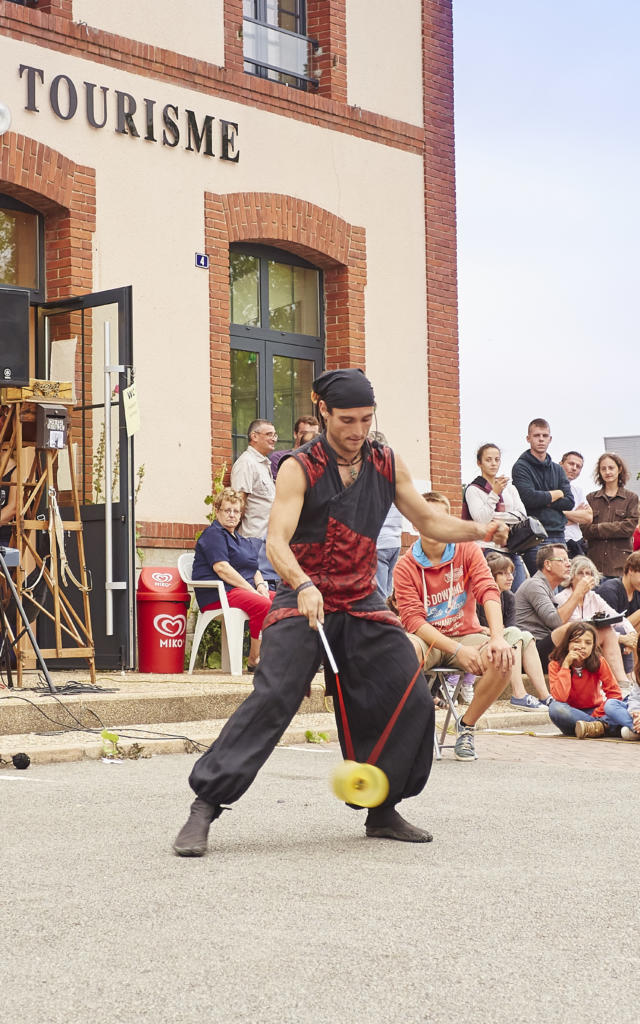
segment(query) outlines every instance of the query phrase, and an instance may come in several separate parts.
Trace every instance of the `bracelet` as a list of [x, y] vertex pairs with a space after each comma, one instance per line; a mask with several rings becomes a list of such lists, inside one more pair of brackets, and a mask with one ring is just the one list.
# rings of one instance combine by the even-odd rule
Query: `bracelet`
[[297, 595], [303, 590], [310, 587], [316, 587], [312, 580], [307, 580], [298, 586], [293, 592]]
[[456, 657], [458, 652], [462, 647], [463, 646], [459, 641], [457, 645], [457, 646], [453, 653], [452, 652], [452, 657]]

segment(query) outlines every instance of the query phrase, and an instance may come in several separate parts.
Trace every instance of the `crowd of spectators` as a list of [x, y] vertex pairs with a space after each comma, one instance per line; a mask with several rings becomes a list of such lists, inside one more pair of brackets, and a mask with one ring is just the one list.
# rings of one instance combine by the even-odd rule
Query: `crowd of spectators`
[[[542, 524], [547, 537], [520, 556], [492, 541], [443, 545], [423, 536], [401, 557], [402, 515], [392, 506], [377, 543], [378, 564], [375, 582], [380, 596], [394, 607], [425, 670], [437, 667], [451, 668], [451, 692], [462, 673], [459, 699], [465, 704], [464, 723], [471, 731], [479, 718], [510, 684], [511, 705], [524, 711], [546, 711], [562, 731], [582, 737], [610, 734], [640, 740], [640, 686], [636, 654], [640, 613], [640, 539], [638, 496], [626, 487], [630, 475], [622, 457], [609, 451], [600, 456], [593, 474], [597, 488], [586, 494], [578, 481], [584, 467], [584, 457], [576, 450], [567, 451], [557, 464], [548, 453], [552, 438], [548, 422], [537, 418], [529, 424], [526, 437], [529, 447], [514, 463], [510, 477], [501, 467], [502, 452], [494, 442], [482, 444], [477, 453], [478, 474], [464, 490], [461, 517], [488, 524], [496, 519], [511, 527], [531, 515]], [[277, 435], [271, 423], [256, 419], [248, 429], [248, 448], [234, 465], [216, 529], [207, 531], [199, 543], [200, 572], [223, 579], [233, 602], [252, 611], [250, 668], [259, 659], [259, 629], [278, 579], [266, 559], [264, 541], [278, 467], [290, 450], [275, 451]], [[310, 441], [320, 429], [314, 416], [303, 416], [294, 424], [294, 449]], [[447, 497], [433, 490], [422, 497], [444, 511], [450, 510]], [[385, 436], [376, 431], [369, 441], [386, 445]], [[467, 760], [475, 757], [472, 741]]]
[[[501, 467], [502, 452], [495, 443], [482, 444], [477, 453], [478, 474], [464, 490], [462, 516], [483, 523], [498, 519], [512, 526], [530, 515], [541, 523], [547, 536], [526, 551], [523, 560], [491, 542], [478, 544], [499, 593], [499, 623], [494, 608], [489, 619], [486, 602], [473, 607], [477, 628], [491, 635], [498, 629], [518, 654], [511, 680], [511, 705], [530, 711], [548, 709], [552, 721], [564, 732], [580, 736], [618, 735], [627, 740], [640, 739], [640, 696], [636, 651], [640, 618], [640, 549], [638, 496], [626, 487], [630, 474], [621, 456], [607, 451], [597, 461], [593, 477], [598, 488], [586, 494], [577, 481], [584, 467], [584, 457], [576, 450], [566, 452], [557, 464], [548, 453], [552, 438], [548, 422], [538, 418], [529, 424], [527, 435], [528, 449], [514, 462], [510, 478]], [[407, 560], [419, 561], [425, 545], [423, 538], [399, 562], [395, 575], [397, 607], [406, 629], [431, 645], [424, 665], [429, 668], [435, 650], [449, 650], [417, 623], [417, 601], [409, 602], [406, 592]], [[428, 575], [422, 569], [424, 618], [430, 622]], [[455, 668], [469, 670], [468, 656], [457, 655], [448, 661]], [[467, 572], [465, 589], [473, 596], [472, 574]], [[525, 673], [533, 693], [526, 692], [521, 673]], [[455, 546], [445, 555], [453, 563]], [[452, 639], [466, 643], [460, 633]], [[487, 577], [474, 567], [475, 576]]]

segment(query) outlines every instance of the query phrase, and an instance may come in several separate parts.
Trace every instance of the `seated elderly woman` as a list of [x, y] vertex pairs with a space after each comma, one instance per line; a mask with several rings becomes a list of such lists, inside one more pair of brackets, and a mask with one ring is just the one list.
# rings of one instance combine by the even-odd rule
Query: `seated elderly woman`
[[[252, 541], [239, 535], [236, 531], [243, 513], [243, 498], [241, 493], [227, 487], [222, 490], [214, 502], [216, 519], [201, 535], [196, 544], [192, 575], [193, 580], [219, 580], [223, 582], [230, 606], [246, 612], [249, 617], [249, 627], [251, 643], [247, 668], [251, 673], [256, 667], [259, 659], [261, 630], [263, 621], [271, 606], [272, 594], [258, 567], [258, 555]], [[195, 596], [201, 611], [220, 608], [220, 602], [212, 599], [215, 590], [195, 587]]]
[[[569, 617], [569, 621], [589, 621], [596, 630], [598, 644], [617, 681], [627, 684], [620, 646], [633, 650], [637, 642], [637, 635], [628, 619], [624, 618], [593, 589], [589, 589]], [[599, 584], [601, 577], [596, 565], [587, 556], [577, 556], [571, 563], [568, 586], [556, 596], [556, 605], [561, 606], [569, 599], [578, 580], [587, 578], [593, 588]], [[622, 629], [622, 633], [617, 632], [613, 624], [606, 624], [607, 618], [617, 618], [616, 626]], [[558, 630], [553, 633], [554, 642], [558, 643], [560, 639]], [[602, 620], [602, 626], [597, 625]]]

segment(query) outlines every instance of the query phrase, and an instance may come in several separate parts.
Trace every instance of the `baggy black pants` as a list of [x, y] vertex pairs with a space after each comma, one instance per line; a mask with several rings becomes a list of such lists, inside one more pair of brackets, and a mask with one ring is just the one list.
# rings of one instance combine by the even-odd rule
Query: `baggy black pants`
[[[242, 796], [272, 752], [296, 712], [324, 657], [319, 634], [310, 628], [306, 618], [297, 616], [280, 619], [264, 630], [260, 663], [254, 678], [254, 690], [226, 723], [219, 737], [193, 767], [189, 781], [196, 794], [212, 805], [231, 804]], [[400, 628], [341, 612], [327, 614], [324, 627], [337, 664], [356, 761], [366, 762], [418, 667], [413, 648]], [[390, 791], [384, 806], [394, 806], [402, 799], [418, 794], [427, 782], [433, 758], [434, 706], [424, 675], [420, 673], [377, 762], [389, 779]], [[346, 757], [344, 739], [337, 700], [333, 700], [342, 750]], [[334, 673], [325, 670], [330, 689]]]

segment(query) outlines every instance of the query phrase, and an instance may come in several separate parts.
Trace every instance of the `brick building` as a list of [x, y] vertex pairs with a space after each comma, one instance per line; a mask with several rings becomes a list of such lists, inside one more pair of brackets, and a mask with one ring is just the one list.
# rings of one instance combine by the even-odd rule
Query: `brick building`
[[[121, 565], [131, 622], [133, 549], [143, 548], [148, 563], [167, 564], [192, 543], [215, 473], [241, 450], [247, 424], [256, 414], [275, 420], [281, 447], [289, 447], [295, 417], [309, 410], [309, 382], [320, 369], [353, 364], [366, 368], [376, 388], [379, 427], [404, 455], [414, 476], [459, 497], [459, 427], [451, 0], [215, 0], [177, 5], [169, 0], [133, 5], [121, 0], [0, 0], [0, 316], [3, 289], [27, 288], [30, 296], [29, 369], [32, 376], [74, 379], [77, 402], [74, 461], [80, 480], [90, 548], [100, 531], [105, 428], [114, 426], [113, 487]], [[134, 448], [124, 429], [121, 392], [135, 379], [141, 421]], [[110, 377], [111, 395], [104, 396], [104, 335], [109, 336], [111, 363], [126, 368]], [[131, 498], [141, 475], [135, 541]]]

